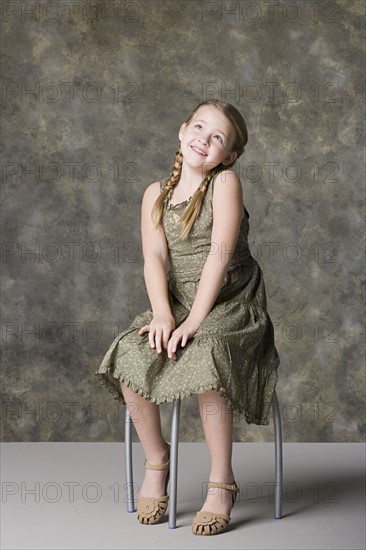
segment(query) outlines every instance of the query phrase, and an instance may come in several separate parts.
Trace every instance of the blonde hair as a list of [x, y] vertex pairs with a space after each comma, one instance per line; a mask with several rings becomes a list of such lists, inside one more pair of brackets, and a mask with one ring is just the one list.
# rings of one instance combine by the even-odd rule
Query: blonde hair
[[[232, 151], [237, 153], [237, 158], [227, 166], [221, 163], [209, 171], [208, 175], [204, 178], [192, 197], [179, 220], [183, 225], [182, 231], [180, 236], [182, 240], [186, 239], [195, 221], [198, 217], [201, 209], [205, 192], [210, 181], [217, 173], [225, 169], [229, 169], [243, 153], [248, 139], [247, 127], [244, 119], [238, 110], [231, 104], [215, 99], [210, 99], [197, 105], [185, 122], [188, 125], [200, 107], [206, 105], [213, 105], [223, 113], [232, 125], [234, 129], [234, 141], [232, 147]], [[180, 149], [176, 152], [176, 156], [170, 176], [159, 196], [156, 200], [152, 209], [151, 217], [155, 228], [162, 222], [166, 200], [172, 188], [179, 182], [182, 169], [183, 157]]]

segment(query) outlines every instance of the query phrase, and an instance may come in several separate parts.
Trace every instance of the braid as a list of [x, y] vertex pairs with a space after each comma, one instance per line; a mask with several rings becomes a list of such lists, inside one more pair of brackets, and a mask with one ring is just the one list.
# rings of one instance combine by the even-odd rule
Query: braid
[[175, 160], [172, 169], [172, 171], [166, 184], [162, 190], [159, 196], [156, 200], [151, 213], [151, 218], [154, 225], [156, 228], [162, 221], [166, 201], [170, 191], [179, 181], [182, 169], [183, 160], [183, 156], [180, 149], [176, 153]]
[[216, 168], [212, 169], [209, 174], [205, 177], [196, 191], [193, 195], [192, 199], [180, 218], [181, 223], [183, 223], [183, 228], [180, 235], [182, 240], [186, 240], [191, 229], [194, 223], [198, 217], [200, 213], [205, 193], [206, 193], [208, 185], [214, 176], [224, 168], [227, 168], [220, 163]]
[[183, 160], [183, 156], [180, 149], [176, 152], [176, 156], [170, 176], [168, 181], [164, 188], [168, 190], [168, 193], [179, 181], [182, 169]]

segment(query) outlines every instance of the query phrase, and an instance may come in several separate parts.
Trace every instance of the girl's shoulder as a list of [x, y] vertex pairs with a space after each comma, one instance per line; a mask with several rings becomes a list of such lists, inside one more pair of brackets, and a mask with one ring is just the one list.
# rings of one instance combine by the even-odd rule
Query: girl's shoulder
[[[236, 194], [240, 194], [242, 199], [242, 187], [240, 178], [237, 173], [229, 169], [225, 169], [215, 174], [210, 183], [211, 193], [212, 197], [217, 195], [221, 195], [222, 193], [226, 193], [229, 187], [235, 192], [236, 189]], [[215, 193], [214, 194], [214, 189], [217, 189]]]
[[[215, 174], [211, 182], [212, 184], [211, 189], [212, 199], [216, 198], [215, 202], [218, 206], [225, 204], [227, 198], [231, 197], [233, 207], [240, 202], [243, 204], [243, 216], [249, 219], [249, 213], [245, 207], [243, 190], [240, 178], [237, 173], [229, 169], [225, 169]], [[214, 185], [215, 181], [217, 182], [215, 195], [214, 192]], [[231, 208], [227, 207], [230, 211]]]
[[212, 188], [214, 185], [215, 181], [219, 181], [223, 184], [227, 183], [229, 181], [234, 181], [241, 184], [240, 178], [237, 174], [237, 173], [230, 169], [226, 169], [222, 170], [213, 176], [212, 181]]
[[145, 189], [145, 193], [149, 194], [156, 195], [158, 196], [162, 190], [167, 178], [162, 177], [161, 179], [153, 182], [148, 185]]

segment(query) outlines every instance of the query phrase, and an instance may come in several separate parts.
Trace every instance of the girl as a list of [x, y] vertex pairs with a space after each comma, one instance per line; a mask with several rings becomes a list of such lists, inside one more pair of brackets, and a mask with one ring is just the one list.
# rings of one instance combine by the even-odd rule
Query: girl
[[114, 340], [95, 374], [114, 396], [128, 406], [145, 455], [145, 475], [137, 508], [137, 518], [142, 523], [151, 525], [161, 520], [167, 508], [170, 446], [164, 440], [161, 429], [159, 404], [197, 394], [201, 419], [211, 458], [211, 468], [208, 487], [207, 499], [193, 520], [192, 533], [203, 535], [217, 534], [227, 528], [238, 491], [231, 464], [232, 454], [233, 412], [243, 413], [248, 424], [267, 425], [273, 391], [277, 383], [277, 370], [280, 360], [275, 346], [273, 325], [267, 311], [265, 287], [261, 268], [251, 255], [248, 244], [249, 214], [244, 205], [240, 179], [230, 169], [243, 152], [248, 139], [246, 123], [234, 105], [214, 99], [200, 103], [181, 126], [179, 132], [180, 145], [170, 176], [147, 186], [142, 200], [141, 225], [145, 283], [152, 308], [137, 315], [131, 324]]

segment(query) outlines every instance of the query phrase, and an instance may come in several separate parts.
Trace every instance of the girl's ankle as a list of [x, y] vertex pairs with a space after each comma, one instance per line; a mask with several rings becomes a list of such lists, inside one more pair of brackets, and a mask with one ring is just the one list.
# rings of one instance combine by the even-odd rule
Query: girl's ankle
[[170, 454], [169, 449], [167, 445], [165, 445], [162, 451], [155, 454], [154, 455], [146, 456], [145, 457], [147, 461], [153, 464], [161, 464], [167, 462]]
[[229, 473], [228, 472], [224, 473], [216, 472], [218, 473], [211, 473], [209, 477], [209, 481], [212, 482], [217, 482], [222, 483], [233, 484], [235, 480], [235, 476], [234, 476], [233, 472]]

